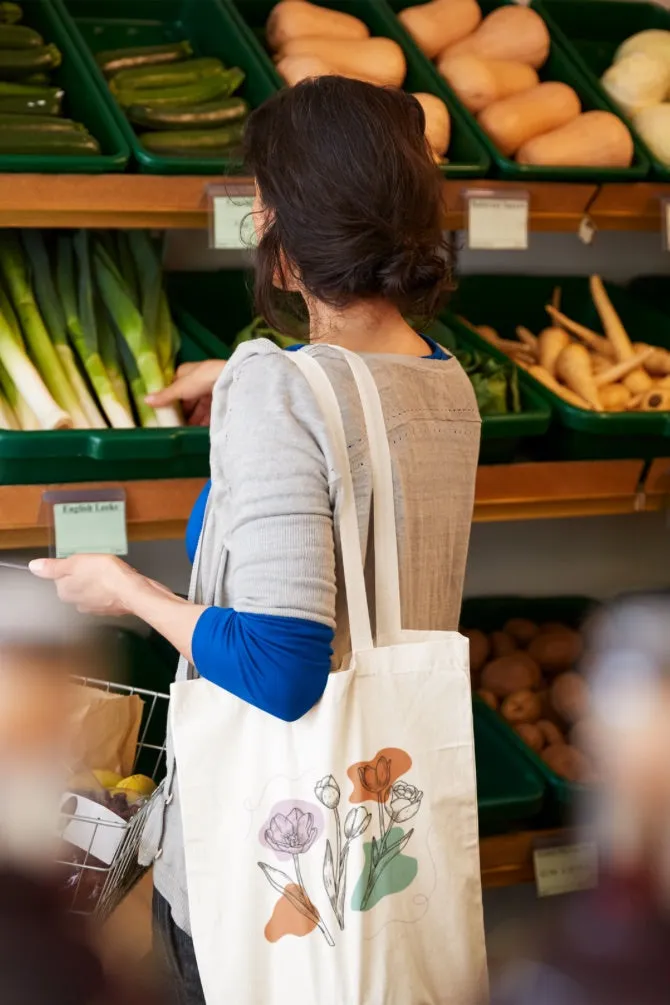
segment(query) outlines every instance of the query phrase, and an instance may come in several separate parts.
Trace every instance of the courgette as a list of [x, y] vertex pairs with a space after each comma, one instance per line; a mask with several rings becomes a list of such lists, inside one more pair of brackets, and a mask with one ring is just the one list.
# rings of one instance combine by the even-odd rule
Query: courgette
[[95, 58], [98, 65], [106, 75], [111, 75], [121, 70], [136, 67], [167, 64], [186, 59], [193, 54], [192, 46], [187, 40], [182, 42], [140, 47], [130, 47], [113, 50], [102, 51], [96, 54]]
[[41, 114], [4, 113], [0, 107], [0, 130], [10, 129], [14, 131], [33, 132], [40, 132], [45, 134], [58, 133], [78, 132], [83, 133], [87, 132], [85, 126], [70, 119], [62, 118]]
[[137, 88], [161, 88], [198, 82], [203, 76], [226, 71], [220, 59], [207, 57], [177, 62], [164, 67], [143, 67], [121, 71], [113, 77], [110, 86], [113, 91]]
[[8, 50], [38, 48], [44, 46], [44, 41], [41, 35], [37, 31], [25, 26], [14, 24], [9, 25], [5, 24], [0, 24], [0, 50]]
[[7, 80], [19, 79], [31, 74], [54, 69], [60, 66], [62, 60], [61, 53], [55, 45], [50, 44], [39, 48], [27, 49], [4, 50], [0, 51], [0, 78]]
[[136, 88], [119, 91], [115, 96], [124, 109], [134, 105], [151, 105], [155, 107], [172, 105], [183, 107], [231, 96], [244, 80], [245, 74], [238, 68], [232, 68], [221, 73], [216, 73], [204, 78], [195, 84], [188, 84], [160, 89], [142, 89]]
[[0, 23], [5, 24], [14, 24], [21, 21], [23, 16], [22, 8], [16, 3], [3, 0], [0, 4]]
[[192, 106], [171, 106], [156, 107], [152, 105], [138, 106], [134, 105], [127, 109], [127, 116], [131, 122], [144, 128], [162, 130], [215, 127], [245, 118], [250, 110], [247, 102], [242, 97], [229, 97]]
[[31, 132], [22, 132], [11, 130], [2, 130], [0, 134], [0, 155], [25, 155], [92, 156], [100, 154], [100, 147], [97, 141], [86, 132], [46, 133], [42, 130]]
[[144, 133], [139, 136], [140, 141], [149, 152], [159, 154], [172, 154], [190, 156], [225, 156], [230, 147], [236, 147], [244, 136], [244, 122], [238, 122], [219, 129], [192, 130]]
[[58, 116], [61, 110], [62, 92], [58, 92], [59, 97], [50, 97], [34, 98], [17, 95], [0, 96], [0, 114], [11, 113], [39, 116]]

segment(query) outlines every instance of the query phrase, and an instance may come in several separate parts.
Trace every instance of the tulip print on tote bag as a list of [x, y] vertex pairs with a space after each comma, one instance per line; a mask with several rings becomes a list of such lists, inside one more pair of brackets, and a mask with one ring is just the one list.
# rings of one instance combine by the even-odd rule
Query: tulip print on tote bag
[[371, 372], [359, 357], [343, 351], [361, 395], [371, 453], [374, 502], [376, 640], [372, 639], [352, 482], [343, 425], [335, 394], [322, 367], [308, 349], [291, 356], [309, 381], [324, 415], [344, 501], [336, 518], [340, 538], [353, 654], [347, 668], [331, 675], [322, 701], [298, 722], [289, 725], [245, 704], [204, 679], [193, 679], [174, 684], [171, 713], [180, 791], [193, 939], [208, 1005], [448, 1005], [479, 1005], [486, 1000], [486, 967], [482, 915], [473, 734], [467, 641], [456, 633], [402, 631], [399, 580], [390, 454], [379, 397]]

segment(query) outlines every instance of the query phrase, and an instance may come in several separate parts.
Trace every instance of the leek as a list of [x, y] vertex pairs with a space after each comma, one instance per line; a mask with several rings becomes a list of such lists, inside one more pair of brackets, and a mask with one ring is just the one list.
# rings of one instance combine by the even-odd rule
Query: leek
[[0, 235], [0, 267], [11, 299], [33, 360], [54, 400], [69, 414], [77, 427], [86, 428], [87, 420], [48, 334], [29, 283], [25, 261], [17, 235], [4, 229]]
[[[128, 240], [124, 232], [120, 231], [116, 233], [116, 254], [112, 255], [118, 264], [119, 270], [126, 284], [134, 302], [138, 307], [140, 304], [140, 299], [139, 284], [135, 264]], [[111, 250], [107, 249], [110, 254]]]
[[16, 431], [20, 430], [20, 426], [13, 410], [8, 402], [0, 391], [0, 430], [9, 430]]
[[159, 257], [149, 236], [144, 231], [132, 231], [127, 238], [135, 265], [135, 272], [140, 278], [140, 307], [147, 332], [157, 356], [166, 384], [171, 383], [174, 376], [174, 364], [179, 344], [179, 338], [171, 318], [168, 302], [162, 284], [162, 271]]
[[119, 333], [118, 338], [118, 345], [119, 349], [137, 413], [143, 428], [154, 428], [159, 425], [156, 413], [152, 407], [146, 403], [146, 388], [137, 368], [134, 358], [124, 338]]
[[25, 344], [19, 323], [10, 300], [4, 288], [0, 284], [0, 314], [2, 314], [13, 335], [15, 340], [20, 347], [25, 349]]
[[100, 355], [116, 396], [118, 400], [128, 412], [132, 412], [131, 404], [128, 395], [128, 391], [122, 367], [114, 333], [110, 325], [104, 306], [97, 300], [96, 305], [96, 318]]
[[18, 344], [10, 326], [0, 313], [0, 358], [18, 393], [34, 413], [42, 429], [58, 429], [71, 428], [73, 424], [71, 416], [64, 411], [52, 397], [42, 378], [22, 347]]
[[41, 232], [34, 230], [27, 230], [22, 233], [23, 243], [32, 267], [32, 280], [37, 302], [59, 358], [80, 403], [90, 428], [106, 428], [107, 424], [103, 418], [80, 372], [73, 352], [67, 338], [67, 330], [61, 306], [57, 296], [52, 277], [48, 254]]
[[[152, 394], [164, 389], [165, 385], [161, 368], [147, 332], [142, 315], [134, 303], [130, 292], [119, 270], [102, 245], [98, 244], [94, 256], [94, 267], [100, 294], [115, 325], [130, 350], [147, 393]], [[156, 415], [159, 426], [166, 427], [180, 426], [181, 422], [178, 410], [172, 407], [156, 409]]]
[[130, 414], [117, 399], [99, 353], [92, 299], [92, 290], [86, 231], [81, 231], [76, 239], [80, 269], [79, 273], [80, 307], [86, 316], [79, 313], [75, 288], [73, 241], [67, 236], [60, 236], [58, 244], [57, 269], [57, 285], [65, 316], [66, 326], [85, 371], [88, 375], [104, 413], [113, 428], [131, 428], [135, 425]]
[[20, 428], [25, 431], [40, 430], [40, 424], [33, 410], [19, 393], [16, 385], [2, 363], [0, 363], [0, 388], [16, 416]]

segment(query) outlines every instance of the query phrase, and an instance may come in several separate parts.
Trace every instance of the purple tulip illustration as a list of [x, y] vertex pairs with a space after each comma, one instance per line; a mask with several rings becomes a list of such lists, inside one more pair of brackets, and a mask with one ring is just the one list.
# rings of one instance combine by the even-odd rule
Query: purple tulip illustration
[[318, 837], [318, 830], [312, 813], [303, 811], [295, 805], [288, 814], [276, 813], [270, 820], [264, 834], [265, 842], [277, 852], [292, 856], [296, 876], [295, 880], [282, 871], [262, 862], [258, 864], [271, 886], [290, 902], [295, 909], [308, 918], [317, 926], [330, 946], [334, 946], [334, 941], [307, 892], [301, 871], [300, 856], [308, 852]]

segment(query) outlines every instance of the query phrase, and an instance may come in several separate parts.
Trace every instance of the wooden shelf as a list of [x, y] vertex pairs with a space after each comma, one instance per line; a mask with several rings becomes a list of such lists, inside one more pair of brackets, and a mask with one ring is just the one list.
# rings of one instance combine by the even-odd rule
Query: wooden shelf
[[602, 186], [589, 209], [589, 216], [597, 229], [604, 230], [637, 231], [660, 231], [662, 221], [662, 199], [670, 199], [670, 184], [633, 183], [631, 184], [614, 184]]
[[465, 193], [473, 191], [492, 191], [501, 196], [522, 192], [528, 193], [530, 200], [530, 227], [531, 231], [578, 232], [587, 214], [588, 207], [597, 194], [597, 186], [588, 184], [503, 182], [480, 179], [471, 180], [446, 181], [444, 187], [445, 217], [445, 229], [458, 230], [467, 228]]
[[552, 843], [559, 843], [568, 836], [569, 830], [527, 831], [480, 838], [480, 859], [482, 886], [486, 889], [507, 887], [525, 883], [532, 883], [535, 879], [533, 852], [536, 847]]
[[645, 509], [652, 511], [670, 510], [670, 457], [656, 459], [651, 465], [645, 481]]
[[[643, 507], [638, 487], [643, 468], [642, 461], [602, 461], [598, 462], [559, 462], [481, 467], [478, 472], [474, 518], [476, 522], [486, 522], [634, 513]], [[123, 483], [126, 499], [129, 536], [130, 540], [156, 540], [182, 538], [191, 509], [204, 483], [204, 479], [174, 479], [168, 480], [134, 481]], [[103, 488], [105, 483], [97, 482], [84, 485], [58, 485], [0, 486], [0, 549], [46, 546], [49, 532], [46, 512], [42, 505], [42, 493], [48, 489]], [[117, 487], [120, 483], [106, 483]]]

